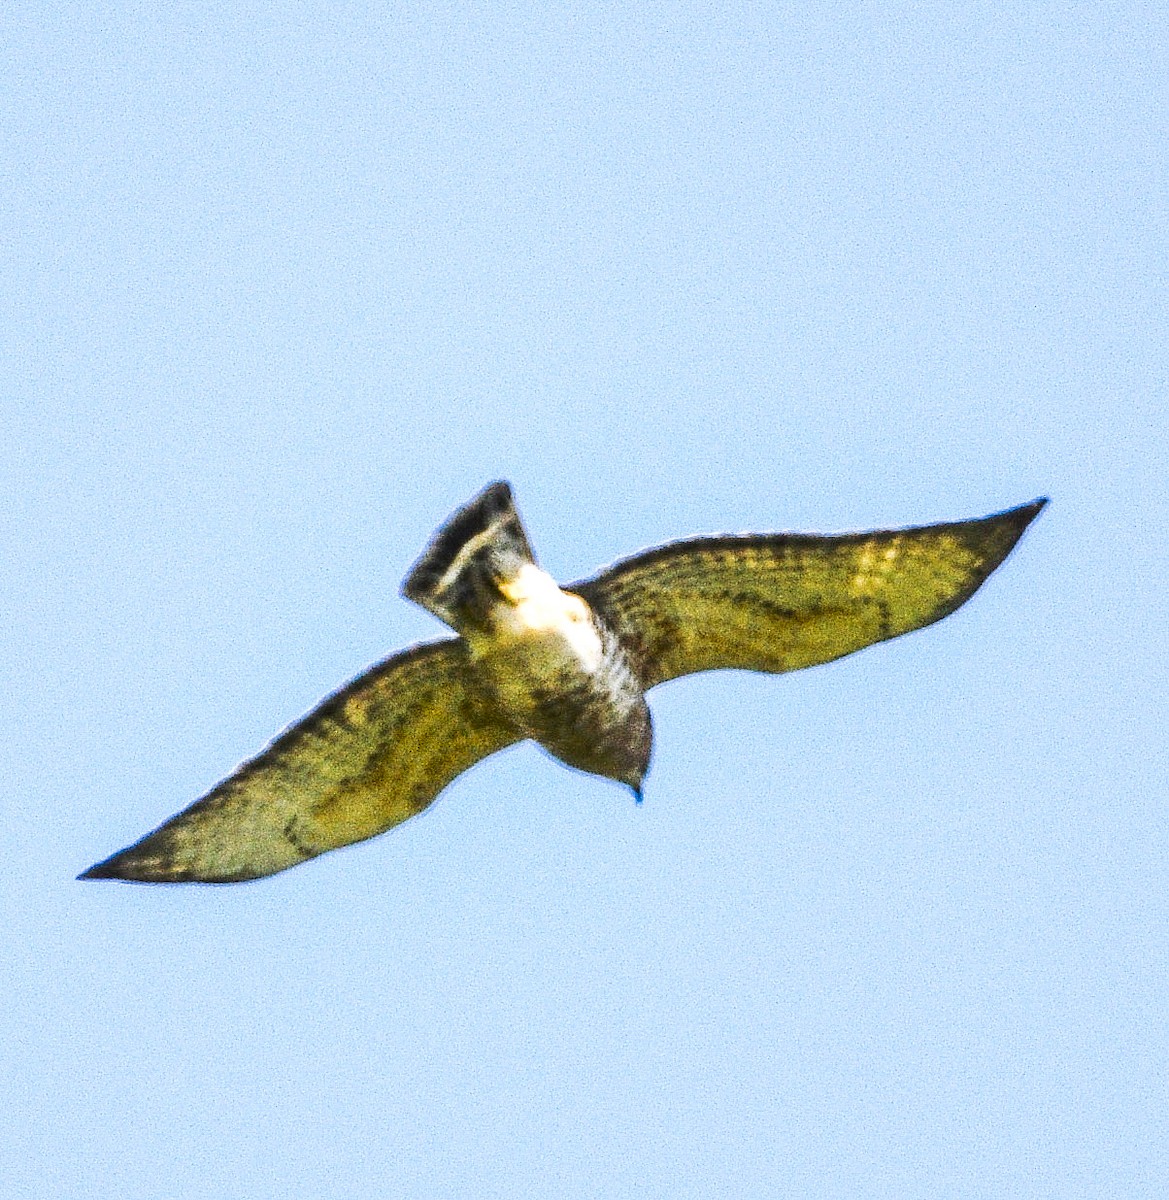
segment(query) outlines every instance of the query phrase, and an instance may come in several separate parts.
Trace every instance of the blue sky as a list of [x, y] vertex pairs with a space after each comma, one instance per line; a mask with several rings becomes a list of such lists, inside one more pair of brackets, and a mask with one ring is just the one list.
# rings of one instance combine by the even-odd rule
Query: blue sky
[[[25, 1197], [266, 1197], [1163, 1196], [1167, 1185], [1166, 526], [1169, 17], [1156, 4], [440, 5], [20, 4], [0, 14], [5, 84], [0, 102], [0, 416], [0, 683], [6, 703], [0, 953], [0, 1193]], [[1048, 493], [1054, 501], [985, 590], [943, 624], [832, 665], [784, 677], [706, 674], [652, 694], [658, 745], [643, 805], [524, 746], [479, 765], [423, 816], [388, 835], [250, 886], [170, 889], [75, 883], [75, 874], [173, 814], [363, 666], [440, 628], [397, 595], [401, 579], [439, 521], [489, 479], [510, 478], [543, 566], [567, 580], [643, 546], [705, 531], [862, 529], [978, 516]]]

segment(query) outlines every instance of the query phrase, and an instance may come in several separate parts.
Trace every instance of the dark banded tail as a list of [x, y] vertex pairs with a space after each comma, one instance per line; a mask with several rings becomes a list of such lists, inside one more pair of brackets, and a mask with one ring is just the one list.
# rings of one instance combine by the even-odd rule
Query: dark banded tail
[[440, 527], [419, 559], [403, 582], [402, 595], [423, 607], [454, 628], [484, 628], [490, 608], [499, 603], [498, 583], [513, 579], [523, 565], [536, 562], [506, 482], [492, 483], [456, 512]]

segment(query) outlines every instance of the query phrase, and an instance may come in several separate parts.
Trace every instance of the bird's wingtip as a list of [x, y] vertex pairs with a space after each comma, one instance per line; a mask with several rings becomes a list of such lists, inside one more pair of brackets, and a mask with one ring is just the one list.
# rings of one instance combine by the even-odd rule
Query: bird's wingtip
[[81, 881], [113, 878], [117, 877], [114, 872], [108, 869], [105, 863], [98, 863], [76, 876], [76, 880]]
[[149, 882], [150, 878], [135, 872], [135, 862], [127, 851], [120, 851], [110, 857], [95, 864], [76, 877], [78, 881], [101, 880], [118, 880], [130, 882]]
[[985, 518], [980, 518], [970, 522], [971, 526], [1008, 529], [1013, 531], [1016, 540], [1038, 516], [1050, 502], [1048, 497], [1042, 496], [1030, 501], [992, 514]]
[[1007, 519], [1018, 529], [1019, 535], [1030, 525], [1047, 506], [1050, 502], [1049, 497], [1042, 496], [1008, 511], [1003, 516]]

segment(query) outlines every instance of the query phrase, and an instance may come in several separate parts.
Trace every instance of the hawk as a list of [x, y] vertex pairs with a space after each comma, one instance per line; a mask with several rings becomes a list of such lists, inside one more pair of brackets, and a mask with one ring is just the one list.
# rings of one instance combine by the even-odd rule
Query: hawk
[[445, 622], [458, 636], [412, 646], [383, 661], [331, 696], [203, 797], [133, 845], [88, 869], [80, 878], [164, 882], [233, 882], [271, 875], [333, 849], [373, 837], [426, 809], [450, 782], [478, 761], [516, 742], [531, 738], [566, 765], [626, 784], [639, 801], [653, 741], [645, 693], [661, 683], [698, 671], [729, 668], [778, 673], [821, 664], [938, 621], [962, 605], [1004, 559], [1047, 501], [1043, 499], [981, 519], [895, 530], [828, 536], [785, 534], [713, 536], [674, 542], [632, 556], [564, 589], [538, 566], [506, 482], [494, 482], [454, 513], [438, 531], [403, 583], [403, 594]]

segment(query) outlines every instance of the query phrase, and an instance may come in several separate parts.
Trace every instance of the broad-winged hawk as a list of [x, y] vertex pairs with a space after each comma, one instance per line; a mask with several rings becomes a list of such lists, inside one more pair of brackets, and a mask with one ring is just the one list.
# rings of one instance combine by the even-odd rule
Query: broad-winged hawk
[[271, 875], [329, 850], [372, 837], [422, 811], [463, 771], [497, 750], [530, 737], [567, 765], [623, 782], [640, 798], [653, 740], [645, 692], [661, 683], [697, 671], [732, 668], [779, 673], [823, 663], [937, 621], [962, 605], [1002, 561], [1045, 503], [1043, 499], [982, 519], [889, 531], [827, 536], [784, 534], [699, 537], [639, 553], [563, 590], [537, 566], [507, 484], [494, 482], [447, 520], [407, 577], [402, 592], [446, 622], [458, 636], [411, 647], [383, 661], [330, 697], [202, 798], [139, 841], [86, 871], [81, 879], [230, 882]]

